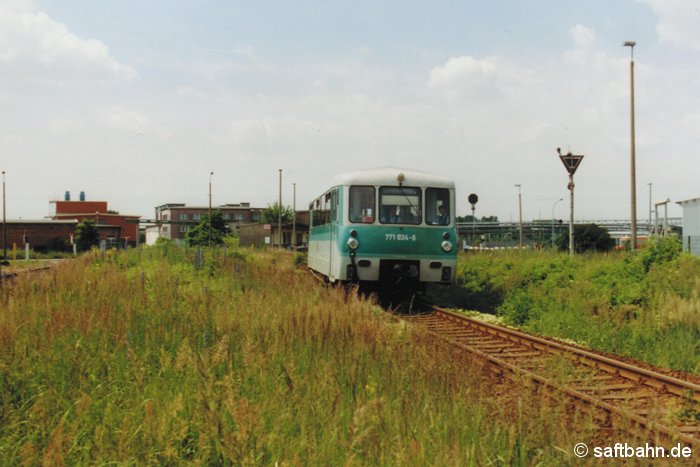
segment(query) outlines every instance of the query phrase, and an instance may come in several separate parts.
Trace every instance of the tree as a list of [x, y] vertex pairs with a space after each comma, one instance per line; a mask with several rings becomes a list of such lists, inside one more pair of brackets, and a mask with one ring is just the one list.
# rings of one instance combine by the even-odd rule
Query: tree
[[[268, 224], [277, 224], [279, 221], [279, 214], [280, 212], [279, 203], [274, 203], [274, 204], [265, 209], [262, 214], [262, 222]], [[292, 208], [288, 206], [284, 206], [282, 209], [282, 223], [290, 223], [293, 221], [294, 213]]]
[[198, 224], [188, 230], [185, 237], [190, 246], [208, 246], [211, 240], [211, 245], [220, 245], [224, 243], [224, 237], [229, 235], [230, 231], [228, 226], [224, 219], [223, 214], [219, 211], [215, 211], [211, 217], [211, 236], [210, 233], [210, 224], [208, 214], [203, 216]]
[[[574, 225], [574, 248], [577, 253], [581, 253], [587, 251], [605, 252], [610, 251], [615, 247], [615, 241], [606, 229], [592, 223], [590, 224], [580, 224]], [[569, 250], [569, 239], [568, 232], [559, 237], [559, 250]]]
[[75, 241], [78, 251], [87, 251], [93, 246], [99, 245], [99, 233], [95, 221], [91, 219], [84, 219], [76, 226], [75, 235]]

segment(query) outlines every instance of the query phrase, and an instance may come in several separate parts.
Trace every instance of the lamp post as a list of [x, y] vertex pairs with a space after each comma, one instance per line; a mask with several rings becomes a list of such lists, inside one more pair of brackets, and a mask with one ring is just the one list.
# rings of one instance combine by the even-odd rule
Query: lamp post
[[294, 181], [293, 186], [293, 212], [292, 235], [292, 242], [291, 240], [293, 252], [297, 250], [296, 245], [297, 245], [296, 238], [296, 184]]
[[210, 172], [209, 181], [209, 198], [208, 215], [209, 219], [208, 238], [208, 246], [211, 247], [211, 243], [212, 221], [212, 177], [214, 173], [215, 172]]
[[652, 206], [652, 183], [647, 183], [647, 184], [649, 188], [649, 211], [648, 213], [649, 217], [648, 228], [649, 236], [653, 235], [652, 234], [652, 213], [653, 215]]
[[552, 215], [551, 220], [552, 218], [551, 231], [551, 243], [553, 248], [554, 248], [555, 238], [555, 231], [554, 227], [555, 223], [554, 211], [556, 206], [559, 202], [563, 201], [563, 198], [560, 198], [554, 202], [552, 209]]
[[522, 201], [521, 188], [521, 184], [520, 184], [513, 185], [518, 188], [519, 213], [519, 248], [522, 249], [523, 247], [523, 235], [522, 212]]
[[282, 169], [278, 169], [279, 171], [279, 189], [278, 212], [278, 230], [279, 240], [278, 244], [280, 249], [282, 248]]
[[631, 144], [630, 157], [631, 185], [631, 250], [636, 252], [637, 244], [637, 226], [636, 203], [636, 178], [635, 135], [635, 112], [634, 89], [634, 63], [633, 52], [636, 42], [632, 41], [625, 41], [623, 46], [630, 47], [630, 136], [630, 140]]
[[2, 264], [8, 264], [7, 255], [7, 239], [6, 216], [6, 192], [5, 175], [5, 171], [2, 171], [3, 185], [3, 257]]

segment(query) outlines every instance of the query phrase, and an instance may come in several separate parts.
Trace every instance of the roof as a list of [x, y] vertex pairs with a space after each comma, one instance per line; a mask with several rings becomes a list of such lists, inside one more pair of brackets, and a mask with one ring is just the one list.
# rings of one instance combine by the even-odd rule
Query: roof
[[9, 224], [69, 224], [76, 224], [79, 222], [75, 219], [61, 220], [46, 219], [34, 220], [30, 220], [19, 219], [15, 220], [7, 220], [6, 223]]
[[695, 198], [686, 200], [678, 201], [675, 203], [682, 206], [685, 204], [691, 204], [700, 203], [700, 198]]
[[111, 217], [134, 218], [140, 218], [140, 215], [134, 215], [114, 213], [102, 212], [93, 212], [91, 213], [84, 212], [80, 213], [59, 213], [54, 216], [56, 218], [88, 217], [92, 216], [105, 217]]
[[381, 168], [367, 169], [339, 175], [333, 178], [331, 186], [348, 185], [397, 185], [399, 175], [403, 173], [404, 179], [402, 184], [406, 186], [427, 186], [443, 188], [455, 188], [454, 181], [445, 177], [422, 171], [412, 169], [391, 167], [383, 167]]
[[[213, 206], [211, 207], [212, 211], [220, 210], [221, 211], [250, 211], [263, 210], [264, 208], [249, 206], [242, 206], [231, 204], [224, 204], [226, 205]], [[163, 210], [208, 210], [210, 206], [202, 206], [179, 204], [172, 204], [170, 205], [158, 206]]]

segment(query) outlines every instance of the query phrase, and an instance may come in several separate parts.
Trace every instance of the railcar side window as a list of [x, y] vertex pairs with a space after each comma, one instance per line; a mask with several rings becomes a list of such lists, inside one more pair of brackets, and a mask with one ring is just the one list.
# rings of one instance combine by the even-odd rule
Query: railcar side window
[[426, 222], [431, 225], [448, 225], [451, 220], [450, 197], [449, 189], [439, 188], [426, 188]]
[[351, 186], [349, 190], [349, 221], [355, 223], [373, 223], [375, 219], [375, 191], [374, 187], [368, 186]]
[[380, 187], [380, 205], [379, 210], [380, 222], [384, 224], [420, 224], [422, 221], [422, 216], [421, 207], [422, 203], [421, 194], [421, 189], [413, 187]]

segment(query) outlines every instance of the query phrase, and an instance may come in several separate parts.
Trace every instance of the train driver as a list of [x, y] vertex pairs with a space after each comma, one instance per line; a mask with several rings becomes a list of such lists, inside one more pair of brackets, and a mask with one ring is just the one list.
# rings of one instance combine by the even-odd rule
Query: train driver
[[450, 221], [448, 211], [447, 213], [446, 205], [442, 204], [438, 207], [438, 217], [437, 224], [440, 225], [448, 225]]

